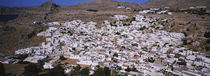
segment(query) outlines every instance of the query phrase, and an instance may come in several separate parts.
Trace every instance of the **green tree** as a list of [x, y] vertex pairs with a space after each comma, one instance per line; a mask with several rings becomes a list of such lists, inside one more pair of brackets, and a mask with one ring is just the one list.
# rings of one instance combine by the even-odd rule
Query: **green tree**
[[82, 69], [81, 70], [81, 66], [80, 65], [76, 65], [78, 66], [73, 67], [73, 69], [70, 74], [71, 74], [71, 76], [79, 75], [84, 76], [89, 76], [90, 71], [88, 67], [86, 67]]
[[41, 69], [39, 68], [38, 67], [36, 64], [29, 64], [28, 66], [24, 67], [24, 73], [22, 73], [26, 76], [38, 76], [38, 73], [41, 72]]
[[130, 72], [131, 70], [132, 69], [128, 66], [126, 70], [125, 68], [125, 71]]
[[114, 53], [113, 57], [118, 57], [118, 53]]
[[66, 59], [62, 54], [60, 57], [60, 60], [66, 60]]
[[88, 76], [90, 72], [88, 67], [84, 68], [80, 71], [81, 72], [79, 73], [83, 76]]
[[71, 75], [80, 75], [80, 71], [81, 67], [82, 66], [78, 65], [75, 67], [74, 66], [72, 72], [71, 70]]
[[98, 69], [94, 71], [94, 75], [92, 76], [105, 76], [103, 69], [104, 68], [98, 68]]
[[43, 68], [43, 65], [46, 63], [42, 60], [38, 60], [38, 64], [39, 68]]
[[111, 76], [111, 70], [107, 67], [101, 68], [99, 67], [98, 69], [94, 71], [94, 75], [92, 76]]
[[64, 69], [60, 66], [62, 65], [57, 65], [57, 66], [53, 68], [53, 69], [49, 71], [48, 76], [65, 76], [65, 74]]
[[111, 71], [108, 67], [104, 67], [104, 72], [105, 76], [111, 76]]
[[116, 68], [117, 70], [121, 70], [123, 69], [119, 66], [117, 66]]
[[0, 61], [0, 76], [5, 76], [5, 70], [4, 66]]
[[148, 62], [153, 63], [155, 62], [155, 59], [151, 57], [147, 59]]
[[135, 67], [134, 65], [133, 68], [130, 70], [133, 71], [138, 72], [138, 71]]
[[78, 65], [75, 67], [72, 68], [75, 69], [77, 71], [78, 71], [82, 68], [80, 67], [82, 66]]

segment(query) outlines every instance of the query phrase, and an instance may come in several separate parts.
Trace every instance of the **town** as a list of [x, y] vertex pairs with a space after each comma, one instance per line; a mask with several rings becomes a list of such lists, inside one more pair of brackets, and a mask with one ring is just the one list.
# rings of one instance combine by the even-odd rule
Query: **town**
[[[65, 65], [64, 69], [66, 74], [72, 71], [74, 66], [80, 65], [82, 67], [88, 67], [90, 70], [89, 76], [90, 75], [94, 74], [94, 70], [95, 70], [99, 67], [107, 67], [112, 70], [115, 70], [123, 75], [123, 74], [134, 75], [138, 76], [141, 75], [160, 76], [169, 75], [187, 76], [191, 75], [200, 76], [206, 76], [210, 75], [209, 68], [210, 70], [210, 62], [209, 55], [202, 53], [193, 51], [193, 50], [188, 48], [183, 45], [184, 34], [179, 32], [172, 32], [166, 31], [164, 23], [168, 23], [168, 19], [157, 18], [146, 16], [140, 15], [136, 15], [132, 17], [124, 15], [115, 15], [112, 17], [115, 21], [113, 22], [106, 20], [101, 24], [92, 21], [88, 22], [84, 22], [80, 20], [76, 20], [64, 22], [55, 22], [45, 23], [50, 27], [45, 31], [41, 32], [36, 35], [46, 37], [46, 41], [39, 46], [20, 49], [15, 52], [16, 55], [27, 54], [28, 56], [22, 61], [32, 63], [38, 63], [40, 60], [44, 62], [43, 69], [53, 69], [56, 65], [60, 64]], [[10, 64], [16, 64], [21, 60], [10, 58], [9, 58], [1, 63]], [[166, 13], [166, 11], [161, 11], [163, 12], [158, 12], [158, 14]], [[147, 11], [141, 11], [138, 13], [147, 13]], [[128, 70], [128, 68], [135, 68], [135, 70]], [[166, 14], [170, 14], [170, 12]]]

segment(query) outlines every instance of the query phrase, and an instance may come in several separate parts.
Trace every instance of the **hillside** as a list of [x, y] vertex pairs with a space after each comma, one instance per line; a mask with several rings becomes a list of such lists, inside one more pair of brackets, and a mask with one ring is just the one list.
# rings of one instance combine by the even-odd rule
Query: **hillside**
[[[45, 23], [49, 22], [58, 21], [62, 22], [67, 21], [78, 19], [86, 21], [91, 21], [102, 22], [105, 20], [111, 20], [110, 16], [117, 14], [130, 14], [133, 12], [123, 9], [117, 9], [118, 4], [119, 5], [123, 5], [128, 7], [139, 8], [139, 5], [130, 3], [123, 3], [115, 1], [108, 0], [93, 0], [95, 1], [85, 3], [81, 3], [77, 5], [69, 6], [58, 6], [53, 3], [48, 2], [44, 3], [40, 6], [34, 7], [1, 7], [0, 10], [1, 11], [0, 15], [20, 15], [17, 19], [6, 22], [2, 22], [0, 26], [3, 27], [3, 28], [0, 28], [0, 40], [1, 38], [0, 45], [0, 51], [6, 54], [14, 54], [14, 51], [18, 49], [24, 48], [32, 46], [36, 46], [40, 44], [43, 40], [44, 39], [36, 36], [35, 35], [35, 34], [46, 29], [46, 27], [28, 26], [30, 25], [34, 25], [33, 22]], [[4, 28], [8, 28], [7, 27], [15, 29], [13, 30], [5, 30]], [[97, 12], [86, 11], [89, 9], [90, 10], [97, 10]], [[28, 38], [29, 35], [33, 35], [29, 37]]]
[[[55, 74], [59, 70], [55, 69], [60, 66], [63, 71], [65, 71], [66, 76], [80, 76], [80, 72], [82, 74], [83, 69], [88, 69], [86, 76], [128, 76], [126, 75], [135, 76], [199, 76], [201, 75], [206, 76], [210, 75], [210, 13], [205, 13], [203, 14], [187, 12], [195, 9], [184, 9], [193, 6], [207, 6], [209, 9], [209, 0], [204, 0], [200, 1], [196, 0], [152, 0], [142, 5], [135, 4], [110, 0], [93, 0], [93, 1], [70, 6], [57, 5], [49, 1], [44, 3], [40, 6], [32, 7], [0, 7], [0, 15], [18, 15], [18, 18], [5, 22], [0, 22], [0, 63], [4, 63], [6, 75], [20, 75], [24, 74], [28, 71], [26, 67], [30, 63], [37, 64], [37, 67], [41, 68], [41, 71], [37, 72], [37, 76], [42, 76], [51, 75], [51, 71], [55, 70]], [[97, 70], [103, 70], [103, 67], [110, 71], [105, 73], [111, 75], [102, 75], [104, 74]], [[163, 9], [160, 7], [170, 7], [173, 9]], [[75, 70], [75, 66], [81, 68]], [[63, 72], [57, 74], [64, 74]], [[55, 75], [58, 76], [64, 76], [62, 75]], [[156, 10], [150, 7], [154, 7]], [[201, 10], [202, 8], [197, 8]]]
[[145, 8], [154, 7], [164, 7], [179, 8], [187, 8], [191, 6], [207, 6], [207, 8], [210, 8], [210, 4], [209, 6], [210, 0], [149, 0], [148, 2], [142, 5], [141, 6]]

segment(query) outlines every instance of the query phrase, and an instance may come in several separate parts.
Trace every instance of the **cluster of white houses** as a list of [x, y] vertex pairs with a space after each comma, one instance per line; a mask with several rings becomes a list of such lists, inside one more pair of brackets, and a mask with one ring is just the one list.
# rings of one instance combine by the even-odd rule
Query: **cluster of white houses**
[[138, 12], [141, 14], [165, 14], [172, 15], [172, 12], [168, 12], [170, 11], [166, 10], [170, 7], [166, 7], [164, 8], [152, 8], [140, 11]]
[[120, 67], [123, 69], [118, 69], [119, 72], [123, 73], [127, 72], [124, 70], [128, 67], [135, 67], [138, 71], [139, 74], [161, 76], [165, 73], [170, 73], [176, 75], [210, 75], [210, 59], [201, 53], [192, 51], [186, 47], [182, 46], [182, 40], [186, 36], [182, 33], [170, 32], [163, 30], [164, 25], [158, 24], [159, 20], [166, 23], [165, 19], [146, 17], [147, 16], [136, 15], [134, 20], [133, 20], [128, 24], [123, 23], [130, 17], [122, 15], [115, 15], [116, 21], [112, 23], [107, 20], [102, 25], [102, 27], [97, 27], [97, 22], [89, 22], [85, 23], [80, 20], [75, 20], [70, 22], [66, 22], [58, 26], [52, 26], [48, 29], [38, 34], [38, 36], [42, 36], [46, 37], [46, 42], [43, 42], [41, 46], [17, 50], [15, 53], [18, 54], [31, 54], [24, 61], [35, 63], [39, 60], [46, 59], [46, 58], [51, 59], [42, 66], [46, 69], [52, 69], [54, 65], [59, 61], [59, 57], [62, 55], [69, 60], [69, 64], [65, 68], [67, 72], [71, 71], [71, 66], [75, 66], [77, 64], [90, 67], [91, 71], [95, 70], [97, 65], [110, 67], [108, 68], [113, 69]]

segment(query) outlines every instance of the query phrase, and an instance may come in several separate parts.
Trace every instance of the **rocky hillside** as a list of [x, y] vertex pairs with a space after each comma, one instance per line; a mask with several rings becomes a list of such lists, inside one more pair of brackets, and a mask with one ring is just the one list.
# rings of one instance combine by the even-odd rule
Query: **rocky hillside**
[[106, 7], [113, 7], [111, 8], [121, 5], [133, 8], [139, 8], [141, 7], [137, 4], [130, 3], [126, 2], [122, 2], [111, 0], [93, 0], [93, 1], [85, 3], [82, 3], [75, 6], [79, 6], [81, 9], [81, 7], [86, 8], [99, 8], [103, 7], [101, 8]]
[[210, 0], [149, 0], [148, 2], [142, 5], [142, 7], [147, 7], [145, 8], [154, 7], [164, 7], [168, 6], [174, 8], [183, 8], [193, 6], [208, 6], [206, 7], [210, 8], [210, 4], [209, 6]]

